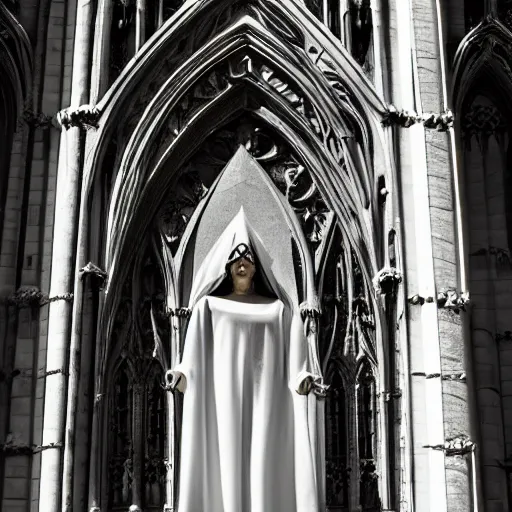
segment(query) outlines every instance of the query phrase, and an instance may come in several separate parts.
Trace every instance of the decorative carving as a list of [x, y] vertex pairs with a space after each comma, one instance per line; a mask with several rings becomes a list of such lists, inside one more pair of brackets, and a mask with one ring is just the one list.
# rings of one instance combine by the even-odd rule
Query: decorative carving
[[440, 378], [445, 381], [454, 381], [466, 383], [466, 372], [457, 372], [449, 374], [442, 375], [439, 373], [430, 374], [426, 374], [422, 372], [415, 372], [410, 374], [413, 376], [425, 377], [427, 379]]
[[84, 105], [73, 110], [70, 108], [65, 109], [58, 112], [56, 118], [58, 123], [67, 130], [72, 127], [89, 128], [91, 127], [96, 128], [98, 127], [98, 121], [101, 113], [97, 107], [88, 105]]
[[505, 331], [503, 334], [497, 333], [495, 336], [496, 341], [499, 342], [508, 341], [512, 341], [512, 331]]
[[15, 292], [5, 299], [4, 298], [6, 304], [14, 306], [19, 309], [35, 307], [41, 307], [53, 302], [63, 300], [67, 302], [73, 302], [73, 293], [67, 293], [51, 297], [41, 291], [36, 287], [22, 287]]
[[377, 512], [381, 510], [381, 502], [378, 489], [378, 476], [376, 472], [376, 464], [374, 459], [362, 459], [360, 462], [360, 506], [362, 511], [373, 512]]
[[46, 129], [52, 126], [54, 116], [48, 115], [41, 112], [36, 113], [29, 109], [24, 109], [22, 117], [23, 121], [29, 125], [35, 128], [41, 128]]
[[4, 456], [9, 456], [30, 455], [51, 449], [60, 449], [64, 445], [60, 442], [52, 443], [45, 445], [27, 444], [22, 442], [18, 442], [18, 437], [11, 432], [7, 434], [4, 444], [0, 444], [0, 452], [3, 452]]
[[331, 210], [326, 205], [309, 171], [298, 163], [292, 149], [285, 144], [278, 135], [249, 118], [242, 118], [212, 135], [205, 143], [202, 150], [184, 166], [181, 177], [165, 202], [160, 214], [160, 230], [164, 235], [172, 251], [176, 251], [187, 224], [199, 201], [203, 198], [211, 184], [240, 144], [244, 145], [251, 154], [264, 168], [276, 186], [284, 195], [300, 220], [304, 233], [314, 254], [325, 234]]
[[[348, 494], [350, 483], [350, 476], [351, 468], [347, 468], [341, 457], [326, 456], [326, 488], [327, 486], [326, 500], [327, 510], [335, 510], [339, 508], [348, 508]], [[341, 438], [342, 443], [347, 438]]]
[[202, 182], [197, 171], [189, 167], [177, 184], [172, 190], [170, 198], [166, 201], [160, 215], [160, 229], [172, 250], [176, 251], [182, 236], [193, 213], [200, 200], [205, 196], [207, 189]]
[[444, 112], [439, 114], [432, 113], [428, 113], [421, 116], [421, 120], [426, 128], [433, 129], [442, 132], [446, 131], [453, 127], [454, 115], [452, 111], [448, 109]]
[[384, 294], [394, 293], [399, 285], [402, 281], [402, 276], [400, 272], [395, 268], [383, 268], [375, 277], [373, 281], [374, 287], [377, 294]]
[[429, 296], [430, 297], [423, 297], [417, 294], [408, 298], [408, 303], [412, 305], [422, 305], [426, 303], [432, 303], [434, 302], [434, 298]]
[[90, 261], [87, 265], [79, 270], [79, 276], [81, 280], [84, 280], [87, 276], [91, 276], [95, 278], [99, 285], [101, 290], [106, 284], [108, 278], [108, 274]]
[[454, 116], [452, 111], [448, 110], [440, 114], [431, 113], [427, 113], [420, 115], [415, 112], [411, 112], [403, 110], [398, 110], [394, 105], [389, 105], [387, 113], [382, 120], [383, 126], [388, 126], [395, 125], [400, 127], [407, 128], [417, 123], [423, 123], [425, 128], [434, 129], [443, 132], [448, 130], [453, 127]]
[[512, 266], [512, 256], [509, 249], [499, 248], [491, 246], [487, 248], [482, 248], [470, 254], [470, 256], [480, 256], [489, 254], [496, 257], [496, 260], [499, 265], [503, 265]]
[[471, 147], [471, 140], [474, 135], [477, 139], [478, 143], [482, 149], [486, 149], [488, 141], [490, 136], [500, 137], [507, 129], [507, 124], [501, 112], [493, 105], [487, 105], [473, 104], [469, 110], [463, 117], [461, 124], [465, 140], [469, 147]]
[[393, 391], [383, 391], [376, 396], [381, 396], [383, 397], [385, 402], [390, 402], [392, 398], [393, 399], [398, 399], [402, 397], [402, 392], [400, 389], [396, 389]]
[[430, 448], [434, 450], [444, 451], [447, 456], [462, 456], [468, 454], [472, 452], [476, 449], [476, 443], [471, 440], [468, 435], [460, 435], [460, 436], [446, 440], [444, 444], [434, 445], [428, 445], [423, 447]]
[[462, 310], [465, 311], [469, 303], [469, 292], [461, 292], [459, 293], [454, 290], [447, 290], [445, 291], [440, 291], [437, 296], [437, 304], [439, 308], [449, 309], [457, 313]]

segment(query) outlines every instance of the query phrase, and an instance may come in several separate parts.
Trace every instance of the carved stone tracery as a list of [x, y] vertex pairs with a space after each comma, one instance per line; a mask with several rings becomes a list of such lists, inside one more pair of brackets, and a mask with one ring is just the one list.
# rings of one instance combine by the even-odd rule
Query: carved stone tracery
[[[194, 34], [182, 34], [176, 38], [167, 55], [148, 72], [149, 77], [130, 98], [131, 104], [123, 121], [113, 128], [117, 138], [115, 163], [130, 162], [117, 176], [121, 189], [129, 184], [130, 196], [111, 208], [115, 212], [144, 210], [144, 216], [130, 222], [144, 224], [144, 236], [162, 235], [171, 253], [175, 254], [187, 225], [196, 208], [238, 146], [242, 144], [261, 165], [296, 213], [314, 259], [319, 289], [323, 287], [322, 298], [310, 327], [319, 330], [324, 366], [335, 362], [347, 365], [351, 384], [350, 415], [354, 412], [357, 367], [367, 363], [375, 380], [377, 374], [376, 355], [378, 314], [369, 277], [374, 274], [372, 255], [366, 257], [343, 230], [370, 204], [373, 179], [369, 156], [370, 126], [349, 88], [322, 47], [316, 53], [305, 47], [304, 34], [295, 25], [275, 16], [276, 3], [256, 1], [233, 4], [223, 10], [212, 7], [211, 20], [199, 20]], [[178, 307], [166, 308], [164, 278], [153, 271], [153, 285], [149, 287], [139, 283], [135, 276], [143, 277], [147, 259], [156, 257], [150, 252], [132, 264], [129, 257], [120, 259], [128, 269], [127, 290], [122, 294], [113, 286], [114, 293], [120, 296], [109, 353], [116, 354], [115, 346], [122, 346], [120, 358], [131, 361], [136, 374], [143, 374], [155, 354], [155, 332], [167, 344], [173, 330], [181, 330], [190, 311]], [[233, 22], [242, 20], [241, 14], [254, 16], [249, 32], [258, 34], [260, 47], [244, 33], [244, 47], [220, 59], [193, 83], [180, 76], [166, 87], [163, 82], [187, 59], [194, 59], [201, 64], [202, 52], [194, 53]], [[136, 194], [146, 186], [153, 172], [186, 134], [197, 118], [203, 125], [215, 127], [174, 170], [169, 182], [161, 181], [163, 201], [149, 193], [151, 200], [160, 205], [159, 211], [146, 213]], [[352, 469], [352, 503], [360, 501], [360, 494], [375, 495], [377, 453], [372, 453], [373, 469], [358, 461], [331, 461], [333, 465], [327, 472], [333, 487], [348, 488], [348, 474]], [[126, 471], [116, 476], [147, 472], [150, 477], [145, 481], [135, 476], [142, 499], [149, 503], [154, 483], [161, 481], [166, 461], [155, 459], [148, 453], [133, 453], [125, 457]], [[290, 47], [306, 52], [310, 61], [303, 65], [305, 88], [284, 72], [283, 61], [296, 59], [292, 51], [284, 58], [270, 57], [255, 20], [276, 35], [275, 46], [284, 41]], [[324, 173], [332, 176], [331, 197], [343, 197], [347, 214], [346, 223], [326, 199], [326, 187], [292, 141], [311, 134], [311, 153], [322, 153]], [[209, 110], [223, 103], [239, 102], [239, 107], [223, 125], [217, 126]], [[176, 89], [181, 83], [188, 84], [170, 101], [162, 96], [149, 108], [149, 102], [160, 88]], [[346, 435], [353, 457], [357, 457], [358, 431]], [[351, 231], [358, 244], [368, 238], [363, 226]], [[370, 511], [379, 501], [373, 496], [360, 504]], [[136, 236], [138, 253], [150, 245], [145, 238]], [[324, 265], [324, 254], [335, 253], [335, 258]], [[111, 245], [117, 249], [126, 240], [118, 238]], [[378, 397], [375, 384], [371, 390], [372, 400]], [[150, 399], [146, 396], [141, 402], [147, 410]], [[274, 114], [283, 127], [269, 121]], [[284, 129], [295, 133], [285, 140]], [[140, 148], [142, 155], [139, 160], [133, 148]], [[157, 111], [158, 120], [146, 121]], [[137, 170], [135, 177], [129, 174], [130, 166]], [[121, 224], [114, 219], [112, 224], [117, 230]], [[151, 282], [151, 270], [145, 281]], [[145, 423], [139, 430], [151, 428]], [[123, 183], [120, 176], [130, 177]]]

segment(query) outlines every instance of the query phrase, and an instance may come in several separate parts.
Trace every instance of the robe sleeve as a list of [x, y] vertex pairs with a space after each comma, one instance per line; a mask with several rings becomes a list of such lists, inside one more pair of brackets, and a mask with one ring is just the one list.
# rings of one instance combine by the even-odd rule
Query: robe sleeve
[[181, 373], [185, 382], [179, 382], [177, 387], [180, 391], [185, 392], [192, 381], [196, 380], [202, 372], [204, 364], [204, 339], [206, 331], [210, 331], [211, 322], [209, 309], [207, 299], [203, 298], [194, 306], [188, 325], [185, 340], [182, 359], [180, 363], [175, 366], [172, 371]]
[[[296, 392], [300, 394], [308, 394], [311, 389], [311, 382], [321, 383], [323, 377], [315, 370], [311, 360], [312, 358], [311, 350], [316, 350], [316, 347], [311, 347], [304, 331], [304, 323], [299, 312], [294, 312], [286, 323], [290, 325], [289, 340], [289, 387]], [[305, 392], [304, 388], [306, 380], [310, 381], [309, 389]]]
[[208, 413], [213, 402], [213, 393], [211, 383], [211, 364], [212, 331], [211, 314], [207, 298], [203, 298], [193, 308], [186, 333], [182, 361], [174, 368], [183, 374], [186, 380], [186, 386], [183, 404], [183, 425], [181, 431], [178, 510], [188, 512], [200, 512], [209, 509], [208, 504], [211, 494], [209, 488], [211, 482], [215, 482], [216, 475], [210, 466], [212, 458], [209, 454], [214, 447], [208, 436], [211, 432], [212, 425], [208, 420]]
[[298, 393], [298, 387], [303, 380], [309, 377], [316, 378], [310, 370], [309, 344], [304, 331], [304, 325], [300, 313], [298, 311], [289, 313], [288, 319], [285, 312], [285, 326], [288, 326], [289, 360], [289, 387], [292, 395], [294, 414], [294, 442], [295, 464], [295, 480], [297, 503], [297, 512], [320, 512], [321, 493], [319, 489], [319, 476], [317, 456], [317, 449], [321, 441], [318, 437], [317, 418], [317, 397], [312, 393]]

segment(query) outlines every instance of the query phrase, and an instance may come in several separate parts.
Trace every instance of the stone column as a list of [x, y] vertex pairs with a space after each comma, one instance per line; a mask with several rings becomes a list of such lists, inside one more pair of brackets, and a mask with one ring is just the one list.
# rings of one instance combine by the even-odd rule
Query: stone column
[[[40, 495], [45, 498], [40, 500], [39, 508], [40, 512], [56, 512], [60, 509], [63, 480], [61, 464], [65, 433], [67, 377], [68, 369], [67, 364], [71, 321], [72, 317], [72, 305], [63, 301], [51, 302], [49, 310], [47, 360], [46, 369], [47, 373], [43, 421], [43, 445], [53, 447], [42, 452], [41, 461]], [[62, 130], [58, 170], [54, 230], [55, 234], [52, 255], [52, 269], [50, 285], [50, 296], [52, 297], [72, 292], [75, 273], [75, 257], [80, 184], [81, 180], [81, 129], [77, 126], [65, 126]], [[71, 109], [86, 103], [88, 92], [90, 30], [92, 23], [92, 3], [88, 0], [79, 0], [77, 10], [71, 101]], [[70, 465], [69, 450], [66, 454], [66, 465]], [[67, 430], [67, 438], [74, 429], [71, 424], [71, 430]], [[69, 477], [65, 483], [69, 489]]]
[[[425, 378], [441, 374], [440, 339], [436, 303], [426, 301], [422, 306], [410, 304], [407, 310], [407, 338], [410, 357], [410, 374], [404, 377], [410, 382], [412, 453], [412, 465], [414, 469], [414, 479], [408, 482], [410, 492], [406, 492], [407, 497], [412, 496], [413, 502], [408, 506], [418, 512], [447, 512], [445, 459], [443, 451], [433, 450], [427, 446], [442, 446], [444, 442], [444, 418], [442, 386], [440, 378]], [[402, 220], [404, 288], [406, 296], [434, 297], [436, 290], [429, 206], [427, 167], [427, 157], [425, 151], [425, 130], [422, 124], [414, 124], [408, 128], [397, 126], [394, 130], [397, 143], [397, 159], [400, 203]], [[390, 100], [399, 110], [416, 111], [418, 105], [417, 86], [415, 38], [412, 23], [412, 6], [410, 1], [395, 1], [389, 15], [390, 51]]]
[[[468, 334], [464, 324], [464, 294], [467, 290], [463, 243], [463, 235], [460, 218], [457, 168], [451, 128], [446, 131], [425, 130], [426, 181], [428, 196], [428, 213], [430, 227], [435, 290], [435, 300], [433, 306], [437, 306], [437, 321], [439, 338], [440, 376], [432, 377], [432, 381], [438, 380], [442, 390], [444, 441], [442, 447], [431, 445], [430, 450], [443, 449], [445, 456], [446, 493], [447, 508], [451, 512], [477, 510], [478, 506], [473, 477], [477, 469], [473, 464], [472, 450], [474, 449], [475, 427], [471, 422], [470, 407], [471, 398], [466, 381], [467, 363], [470, 359], [467, 346]], [[441, 7], [439, 1], [412, 0], [414, 37], [416, 41], [415, 59], [417, 64], [417, 112], [445, 113], [448, 105]]]

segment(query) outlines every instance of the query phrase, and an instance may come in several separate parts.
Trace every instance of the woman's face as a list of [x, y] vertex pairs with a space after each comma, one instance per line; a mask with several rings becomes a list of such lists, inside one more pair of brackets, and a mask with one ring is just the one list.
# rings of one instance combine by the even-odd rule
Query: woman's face
[[256, 269], [255, 265], [249, 260], [243, 257], [242, 257], [231, 264], [230, 269], [231, 276], [234, 283], [252, 282]]

